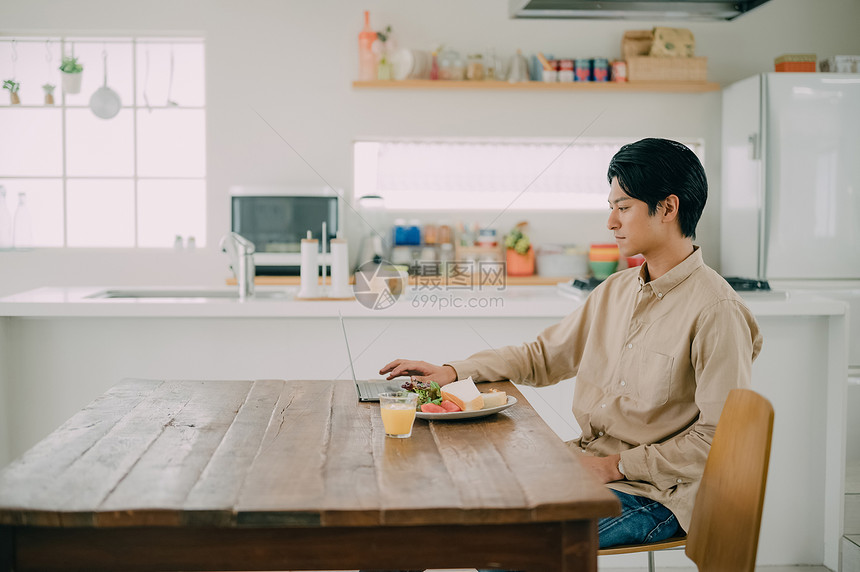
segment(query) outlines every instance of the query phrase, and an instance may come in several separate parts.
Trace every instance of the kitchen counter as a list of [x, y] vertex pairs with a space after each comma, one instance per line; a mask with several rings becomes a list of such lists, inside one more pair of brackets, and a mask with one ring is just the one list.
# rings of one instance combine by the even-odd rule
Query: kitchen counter
[[[105, 287], [42, 288], [0, 298], [0, 316], [33, 317], [173, 317], [253, 318], [298, 317], [316, 318], [335, 317], [339, 312], [346, 317], [381, 318], [519, 317], [526, 318], [560, 318], [570, 313], [584, 301], [586, 293], [568, 288], [564, 290], [556, 286], [508, 286], [501, 290], [491, 286], [480, 290], [434, 290], [430, 288], [412, 287], [390, 307], [373, 311], [354, 300], [340, 301], [307, 301], [296, 299], [297, 287], [257, 286], [257, 292], [264, 294], [281, 293], [281, 298], [252, 298], [244, 300], [220, 298], [92, 298], [100, 293], [114, 289]], [[810, 292], [794, 291], [742, 292], [743, 299], [757, 316], [791, 316], [840, 315], [845, 313], [845, 303]], [[137, 292], [158, 292], [159, 288], [139, 288]], [[196, 288], [171, 288], [172, 291], [192, 291]], [[231, 288], [218, 288], [215, 292], [229, 292]]]
[[[422, 359], [434, 363], [463, 358], [480, 350], [528, 341], [583, 303], [583, 292], [565, 292], [554, 286], [508, 286], [504, 291], [409, 291], [387, 310], [371, 310], [354, 301], [297, 301], [295, 287], [265, 286], [259, 292], [281, 297], [253, 299], [118, 299], [90, 298], [109, 288], [43, 288], [0, 299], [0, 405], [0, 466], [28, 449], [120, 379], [350, 379], [351, 373], [337, 312], [344, 316], [357, 378], [375, 378], [383, 365], [396, 358]], [[761, 324], [764, 350], [753, 365], [753, 388], [771, 400], [776, 412], [771, 464], [758, 559], [760, 565], [822, 564], [836, 570], [843, 527], [847, 354], [846, 303], [810, 292], [786, 291], [741, 294]], [[518, 387], [559, 438], [569, 441], [580, 433], [570, 408], [576, 379], [545, 388]], [[666, 554], [666, 566], [685, 566], [683, 554]], [[611, 566], [636, 566], [622, 556], [613, 559]]]

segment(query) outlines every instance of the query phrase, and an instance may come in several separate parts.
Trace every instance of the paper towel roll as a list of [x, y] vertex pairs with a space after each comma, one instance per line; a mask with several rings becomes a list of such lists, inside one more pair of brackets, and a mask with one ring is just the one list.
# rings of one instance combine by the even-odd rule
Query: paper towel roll
[[319, 297], [319, 274], [317, 258], [318, 252], [318, 241], [315, 239], [307, 238], [301, 241], [300, 287], [298, 297], [305, 298], [312, 298]]
[[331, 250], [331, 288], [329, 292], [329, 298], [349, 298], [354, 296], [349, 284], [349, 271], [348, 248], [347, 241], [343, 239], [337, 238], [331, 240], [330, 246]]

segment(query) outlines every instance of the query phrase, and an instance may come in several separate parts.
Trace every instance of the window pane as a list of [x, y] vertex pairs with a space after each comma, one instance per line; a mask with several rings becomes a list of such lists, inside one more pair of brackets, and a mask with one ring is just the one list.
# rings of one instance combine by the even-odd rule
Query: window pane
[[[355, 196], [378, 195], [384, 199], [386, 208], [394, 210], [438, 209], [441, 204], [454, 208], [481, 210], [521, 210], [538, 209], [605, 210], [609, 184], [606, 178], [606, 169], [612, 157], [627, 140], [594, 138], [565, 140], [556, 139], [536, 140], [496, 139], [492, 140], [384, 141], [356, 142], [355, 147], [354, 188]], [[701, 155], [701, 142], [686, 143], [692, 150]]]
[[62, 179], [0, 179], [0, 184], [6, 188], [6, 201], [7, 207], [13, 219], [19, 202], [19, 193], [26, 193], [26, 203], [32, 224], [33, 246], [40, 247], [63, 247], [63, 210]]
[[151, 110], [138, 109], [138, 175], [144, 177], [205, 177], [205, 114], [203, 110], [174, 109]]
[[138, 228], [139, 236], [138, 247], [172, 247], [176, 235], [182, 236], [185, 241], [193, 236], [198, 247], [205, 247], [206, 219], [206, 188], [204, 180], [139, 180], [138, 185]]
[[[22, 105], [43, 105], [45, 100], [42, 85], [47, 84], [59, 85], [60, 45], [58, 41], [17, 41], [13, 42], [8, 40], [0, 42], [0, 80], [13, 79], [21, 85], [18, 94]], [[0, 103], [4, 105], [10, 103], [9, 92], [4, 90]], [[55, 104], [59, 104], [60, 89], [54, 89]], [[12, 62], [13, 48], [18, 61]]]
[[66, 105], [79, 106], [87, 106], [93, 93], [105, 84], [104, 52], [107, 52], [107, 85], [119, 95], [123, 106], [133, 105], [133, 95], [132, 80], [133, 74], [132, 49], [130, 41], [120, 43], [110, 42], [77, 42], [66, 41], [65, 46], [66, 54], [71, 56], [73, 48], [79, 63], [83, 66], [81, 90], [79, 94], [66, 94]]
[[62, 138], [61, 109], [36, 109], [2, 108], [0, 112], [0, 125], [2, 125], [2, 136], [0, 136], [0, 176], [62, 176]]
[[133, 120], [133, 110], [123, 109], [114, 118], [107, 120], [99, 118], [88, 109], [68, 109], [66, 113], [67, 145], [67, 172], [69, 176], [134, 176]]
[[[162, 40], [153, 43], [140, 40], [137, 45], [137, 105], [158, 107], [169, 105], [168, 101], [180, 106], [199, 107], [205, 105], [204, 86], [204, 48], [202, 43], [166, 43]], [[173, 69], [171, 75], [171, 53], [173, 61]]]
[[67, 197], [68, 247], [134, 247], [134, 184], [132, 180], [95, 180], [80, 179], [67, 181]]

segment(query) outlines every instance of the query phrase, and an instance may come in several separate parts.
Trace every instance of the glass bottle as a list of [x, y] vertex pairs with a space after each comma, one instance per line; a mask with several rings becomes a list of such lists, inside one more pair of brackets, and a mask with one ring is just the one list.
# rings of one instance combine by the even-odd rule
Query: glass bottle
[[377, 69], [376, 58], [372, 48], [374, 42], [377, 38], [377, 33], [371, 29], [369, 21], [369, 11], [364, 11], [365, 21], [364, 27], [359, 35], [359, 81], [370, 81], [376, 79], [377, 75]]
[[26, 193], [20, 192], [18, 195], [19, 199], [13, 222], [13, 246], [16, 248], [27, 248], [33, 246], [32, 222], [26, 200]]
[[12, 248], [13, 244], [12, 234], [13, 228], [13, 223], [12, 218], [6, 204], [6, 191], [4, 186], [0, 185], [0, 249], [5, 249]]

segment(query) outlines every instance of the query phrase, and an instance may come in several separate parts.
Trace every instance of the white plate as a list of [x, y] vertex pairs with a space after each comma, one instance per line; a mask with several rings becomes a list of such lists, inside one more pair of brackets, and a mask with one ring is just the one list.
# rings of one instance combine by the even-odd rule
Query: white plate
[[420, 411], [416, 412], [416, 417], [421, 419], [432, 420], [452, 420], [474, 418], [483, 417], [497, 413], [517, 403], [517, 399], [512, 396], [507, 396], [507, 403], [501, 406], [473, 411], [464, 411], [440, 413], [426, 413]]

